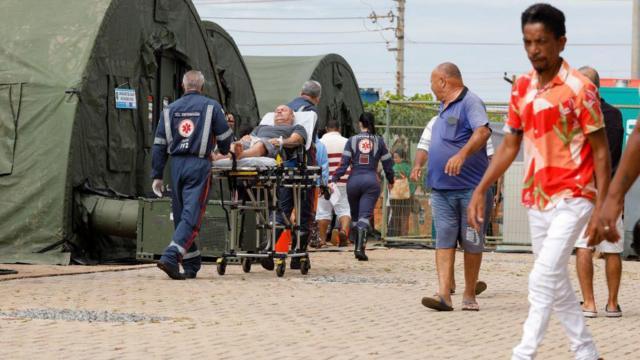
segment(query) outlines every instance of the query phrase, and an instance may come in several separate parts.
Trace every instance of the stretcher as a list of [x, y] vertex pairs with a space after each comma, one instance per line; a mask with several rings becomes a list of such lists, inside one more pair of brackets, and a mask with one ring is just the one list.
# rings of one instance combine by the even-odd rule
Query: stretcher
[[[272, 158], [258, 157], [235, 160], [221, 160], [212, 162], [212, 180], [218, 183], [222, 193], [223, 181], [228, 182], [229, 191], [228, 196], [223, 195], [222, 206], [227, 216], [227, 225], [230, 232], [228, 248], [217, 261], [217, 271], [220, 276], [225, 274], [227, 265], [231, 259], [239, 260], [245, 273], [250, 272], [253, 261], [266, 259], [273, 262], [277, 277], [282, 277], [286, 271], [286, 258], [299, 258], [301, 274], [307, 274], [310, 268], [309, 253], [301, 247], [301, 230], [305, 224], [301, 224], [301, 201], [303, 192], [317, 184], [321, 174], [321, 168], [317, 166], [307, 166], [304, 160], [293, 166], [286, 166]], [[240, 245], [240, 232], [239, 223], [241, 215], [246, 210], [254, 212], [256, 217], [256, 239], [258, 252], [251, 252], [243, 250]], [[278, 188], [291, 188], [296, 220], [292, 223], [279, 207]], [[312, 112], [296, 113], [296, 122], [304, 126], [308, 134], [312, 134], [316, 119], [316, 114]], [[278, 234], [288, 229], [294, 237], [290, 247], [286, 252], [276, 248]], [[275, 217], [279, 212], [284, 220], [284, 224], [278, 224]], [[310, 147], [312, 142], [308, 142], [300, 149], [304, 154]], [[268, 113], [263, 120], [261, 124], [268, 124]]]

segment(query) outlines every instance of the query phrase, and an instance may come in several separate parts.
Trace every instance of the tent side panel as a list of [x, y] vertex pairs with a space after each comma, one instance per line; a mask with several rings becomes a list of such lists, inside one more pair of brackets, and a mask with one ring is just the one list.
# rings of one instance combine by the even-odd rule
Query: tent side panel
[[[0, 176], [0, 240], [0, 261], [51, 263], [68, 263], [68, 254], [60, 254], [60, 245], [70, 237], [68, 172], [71, 135], [78, 98], [73, 89], [78, 87], [100, 22], [109, 3], [105, 0], [52, 0], [44, 2], [38, 1], [5, 0], [0, 15], [0, 33], [4, 34], [0, 42], [0, 84], [12, 84], [10, 112], [15, 116], [15, 140], [11, 173]], [[6, 113], [6, 105], [1, 105], [1, 113]], [[16, 15], [29, 13], [28, 17]]]

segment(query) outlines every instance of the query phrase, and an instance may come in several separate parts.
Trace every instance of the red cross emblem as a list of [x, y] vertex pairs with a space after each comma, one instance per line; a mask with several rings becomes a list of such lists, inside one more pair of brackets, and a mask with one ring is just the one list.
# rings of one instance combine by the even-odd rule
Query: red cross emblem
[[181, 136], [186, 138], [190, 136], [193, 132], [194, 130], [194, 126], [193, 122], [189, 119], [184, 119], [179, 123], [178, 127], [178, 131]]
[[372, 143], [370, 139], [364, 139], [359, 142], [358, 147], [361, 153], [366, 154], [370, 153], [372, 148]]

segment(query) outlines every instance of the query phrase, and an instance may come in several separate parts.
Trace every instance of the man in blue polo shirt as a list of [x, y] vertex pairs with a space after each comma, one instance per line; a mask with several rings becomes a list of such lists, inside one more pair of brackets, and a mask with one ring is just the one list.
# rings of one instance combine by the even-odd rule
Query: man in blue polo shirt
[[467, 224], [466, 211], [473, 191], [481, 179], [488, 165], [486, 150], [486, 144], [491, 134], [487, 114], [482, 100], [465, 88], [459, 68], [451, 63], [444, 63], [437, 66], [431, 74], [431, 90], [441, 103], [438, 116], [435, 120], [429, 152], [428, 172], [426, 182], [428, 187], [432, 188], [431, 199], [436, 231], [436, 265], [439, 282], [438, 294], [434, 297], [426, 297], [422, 299], [422, 305], [440, 311], [453, 311], [450, 293], [451, 281], [453, 275], [456, 247], [459, 242], [464, 251], [465, 288], [462, 303], [462, 310], [478, 311], [479, 307], [475, 297], [475, 288], [478, 277], [484, 246], [484, 234], [477, 232]]

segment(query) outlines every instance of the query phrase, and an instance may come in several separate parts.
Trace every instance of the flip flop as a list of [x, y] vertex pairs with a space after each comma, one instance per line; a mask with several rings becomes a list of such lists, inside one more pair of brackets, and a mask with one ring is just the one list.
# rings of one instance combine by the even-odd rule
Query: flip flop
[[453, 307], [447, 304], [442, 297], [438, 296], [437, 297], [423, 297], [421, 303], [422, 301], [422, 305], [428, 308], [438, 311], [453, 311]]
[[597, 318], [597, 311], [595, 310], [589, 310], [582, 308], [582, 306], [584, 302], [581, 301], [580, 303], [583, 316], [586, 318]]
[[475, 294], [476, 296], [481, 294], [482, 293], [487, 289], [487, 285], [486, 282], [482, 281], [478, 281], [476, 284], [475, 289]]
[[608, 305], [606, 305], [605, 308], [605, 316], [611, 318], [615, 318], [622, 317], [622, 313], [620, 305], [618, 305], [616, 306], [616, 310], [611, 311], [608, 309]]
[[476, 300], [463, 300], [462, 303], [462, 311], [478, 311], [480, 310], [479, 305]]

